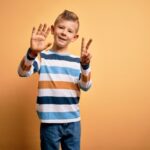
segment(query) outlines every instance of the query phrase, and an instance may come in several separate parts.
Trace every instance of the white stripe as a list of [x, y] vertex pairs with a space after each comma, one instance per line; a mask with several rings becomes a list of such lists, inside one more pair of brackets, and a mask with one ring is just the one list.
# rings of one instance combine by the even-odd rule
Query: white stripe
[[51, 51], [47, 50], [44, 50], [40, 53], [47, 54]]
[[41, 58], [41, 65], [54, 66], [60, 67], [58, 66], [62, 67], [66, 67], [70, 68], [71, 66], [72, 69], [76, 69], [80, 70], [80, 63], [76, 62], [72, 62], [63, 60], [54, 60]]
[[81, 88], [82, 87], [86, 89], [90, 88], [92, 84], [92, 83], [91, 79], [89, 82], [84, 82], [80, 80], [79, 84]]
[[39, 80], [42, 81], [60, 81], [69, 82], [78, 83], [79, 79], [77, 77], [69, 76], [71, 75], [59, 74], [54, 74], [48, 73], [50, 74], [46, 73], [48, 74], [42, 73], [41, 72]]
[[41, 52], [48, 55], [51, 54], [56, 54], [62, 56], [69, 56], [71, 55], [67, 52], [60, 53], [56, 51], [50, 50], [45, 50]]
[[30, 60], [27, 58], [27, 54], [24, 58], [25, 62], [25, 66], [26, 64], [28, 66], [33, 65], [34, 61], [36, 61], [38, 66], [38, 71], [40, 67], [40, 62], [37, 56], [34, 60]]
[[50, 50], [45, 50], [41, 52], [48, 55], [49, 54], [56, 54], [62, 56], [69, 56], [73, 58], [79, 58], [79, 56], [68, 53], [60, 53]]
[[72, 54], [68, 55], [73, 58], [80, 58], [80, 57]]
[[27, 57], [27, 54], [24, 58], [25, 62], [25, 65], [29, 66], [33, 64], [34, 61], [33, 60], [29, 60]]
[[89, 68], [85, 70], [81, 67], [81, 70], [82, 74], [86, 75], [87, 76], [91, 71], [90, 66]]
[[77, 122], [81, 120], [80, 116], [79, 118], [72, 119], [68, 119], [54, 120], [42, 120], [41, 118], [41, 122], [44, 123], [64, 123]]
[[66, 105], [62, 105], [48, 104], [37, 104], [37, 111], [42, 112], [72, 112], [80, 110], [79, 109], [79, 105], [78, 104]]
[[68, 90], [60, 89], [39, 89], [38, 92], [38, 96], [40, 97], [47, 96], [62, 97], [79, 97], [80, 95], [80, 91], [70, 90], [66, 89]]

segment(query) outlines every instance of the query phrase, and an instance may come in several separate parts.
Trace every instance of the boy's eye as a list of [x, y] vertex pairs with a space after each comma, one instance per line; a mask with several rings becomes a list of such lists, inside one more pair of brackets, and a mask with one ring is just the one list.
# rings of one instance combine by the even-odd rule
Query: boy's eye
[[63, 26], [59, 26], [60, 29], [64, 29], [64, 27]]
[[73, 33], [73, 31], [71, 30], [67, 31], [70, 33]]

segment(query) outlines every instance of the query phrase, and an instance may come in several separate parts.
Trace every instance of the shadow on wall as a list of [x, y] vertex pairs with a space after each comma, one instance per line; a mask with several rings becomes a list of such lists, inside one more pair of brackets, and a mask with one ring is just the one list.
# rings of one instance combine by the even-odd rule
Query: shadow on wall
[[[11, 150], [38, 150], [39, 148], [39, 121], [36, 115], [35, 108], [36, 95], [36, 91], [37, 85], [33, 78], [31, 77], [33, 79], [25, 79], [19, 78], [17, 75], [16, 79], [17, 81], [12, 82], [7, 85], [7, 90], [6, 88], [1, 96], [0, 115], [1, 122], [0, 125], [1, 140], [0, 141], [0, 149], [3, 150], [8, 150], [11, 146]], [[5, 92], [6, 90], [10, 92], [9, 93]], [[20, 83], [16, 85], [15, 84], [15, 83]]]

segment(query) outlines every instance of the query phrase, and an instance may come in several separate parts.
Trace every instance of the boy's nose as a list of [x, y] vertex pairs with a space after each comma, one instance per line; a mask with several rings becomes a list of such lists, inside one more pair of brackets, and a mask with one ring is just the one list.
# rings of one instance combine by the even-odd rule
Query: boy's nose
[[66, 36], [66, 31], [64, 29], [64, 32], [63, 30], [61, 34], [64, 36]]

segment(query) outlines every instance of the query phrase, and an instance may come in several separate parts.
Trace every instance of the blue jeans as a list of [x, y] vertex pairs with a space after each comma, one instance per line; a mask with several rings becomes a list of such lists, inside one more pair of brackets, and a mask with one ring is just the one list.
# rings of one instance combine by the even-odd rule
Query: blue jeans
[[55, 124], [41, 123], [40, 131], [41, 145], [41, 150], [59, 150], [59, 147], [61, 143], [61, 146], [62, 150], [80, 150], [80, 133], [81, 129], [80, 126], [80, 122], [73, 122], [73, 123]]

